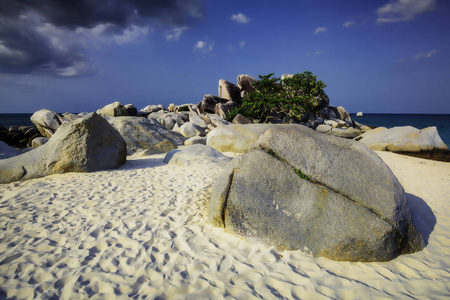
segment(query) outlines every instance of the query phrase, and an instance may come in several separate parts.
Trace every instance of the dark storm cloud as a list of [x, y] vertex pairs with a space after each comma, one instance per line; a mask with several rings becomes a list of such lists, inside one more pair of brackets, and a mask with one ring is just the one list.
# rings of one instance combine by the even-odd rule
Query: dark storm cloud
[[103, 25], [102, 34], [117, 34], [135, 26], [145, 26], [149, 21], [154, 20], [173, 26], [184, 24], [187, 19], [199, 17], [201, 8], [198, 0], [107, 0], [103, 1], [93, 0], [74, 0], [70, 1], [52, 0], [0, 0], [0, 72], [7, 73], [32, 73], [37, 72], [63, 76], [71, 76], [84, 74], [90, 71], [89, 63], [78, 44], [76, 33], [83, 29], [92, 29]]

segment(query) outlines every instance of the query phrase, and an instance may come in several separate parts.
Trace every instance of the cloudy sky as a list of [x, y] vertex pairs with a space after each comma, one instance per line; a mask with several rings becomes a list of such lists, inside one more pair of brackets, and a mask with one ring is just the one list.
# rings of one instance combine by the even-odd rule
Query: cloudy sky
[[411, 113], [450, 113], [450, 0], [289, 0], [281, 1], [257, 0], [253, 1], [215, 0], [110, 0], [106, 1], [86, 0], [63, 1], [57, 0], [0, 0], [0, 113], [15, 112], [33, 112], [44, 107], [59, 112], [92, 111], [114, 101], [133, 104], [139, 109], [149, 104], [179, 104], [200, 102], [204, 94], [216, 94], [219, 78], [234, 82], [238, 74], [263, 75], [273, 72], [278, 77], [285, 73], [297, 73], [311, 71], [327, 84], [326, 90], [332, 105], [342, 105], [352, 112]]

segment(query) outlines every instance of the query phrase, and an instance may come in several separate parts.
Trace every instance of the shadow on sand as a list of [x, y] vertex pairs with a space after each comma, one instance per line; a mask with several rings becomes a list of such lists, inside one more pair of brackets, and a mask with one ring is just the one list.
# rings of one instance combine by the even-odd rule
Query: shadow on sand
[[406, 197], [409, 204], [413, 221], [414, 224], [423, 237], [425, 244], [428, 245], [429, 237], [435, 226], [436, 222], [436, 218], [433, 212], [429, 206], [428, 206], [424, 200], [412, 194], [407, 193]]
[[142, 169], [159, 167], [167, 164], [163, 163], [163, 158], [155, 158], [147, 157], [149, 158], [131, 159], [127, 159], [126, 163], [119, 168], [119, 170], [125, 170]]

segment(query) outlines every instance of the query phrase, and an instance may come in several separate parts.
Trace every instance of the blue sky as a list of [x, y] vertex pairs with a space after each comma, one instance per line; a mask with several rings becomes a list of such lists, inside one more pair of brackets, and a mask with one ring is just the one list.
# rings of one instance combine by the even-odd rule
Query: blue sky
[[94, 111], [114, 101], [134, 104], [139, 110], [148, 104], [195, 103], [201, 101], [204, 94], [216, 94], [219, 78], [234, 82], [238, 74], [260, 75], [274, 73], [278, 77], [285, 73], [297, 73], [311, 71], [327, 84], [326, 92], [330, 98], [330, 104], [347, 108], [350, 112], [397, 113], [450, 113], [450, 2], [446, 0], [358, 0], [236, 1], [214, 0], [176, 0], [154, 1], [150, 0], [110, 1], [110, 7], [100, 6], [106, 2], [89, 0], [67, 2], [55, 0], [28, 1], [22, 0], [3, 0], [0, 4], [0, 113], [15, 112], [32, 112], [44, 108], [60, 112]]

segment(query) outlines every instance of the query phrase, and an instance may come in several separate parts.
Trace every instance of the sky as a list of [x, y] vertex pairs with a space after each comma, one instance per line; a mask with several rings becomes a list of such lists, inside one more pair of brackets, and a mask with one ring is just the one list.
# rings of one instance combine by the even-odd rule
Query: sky
[[284, 0], [278, 1], [258, 0], [254, 1], [216, 0], [110, 0], [106, 1], [86, 0], [61, 1], [57, 0], [0, 0], [0, 113], [19, 113], [32, 112], [45, 108], [58, 112], [90, 112], [116, 101], [126, 104], [133, 104], [139, 110], [149, 104], [176, 105], [200, 102], [205, 94], [218, 95], [218, 80], [223, 79], [235, 83], [238, 74], [248, 74], [254, 77], [274, 73], [277, 78], [286, 73], [294, 74], [310, 71], [327, 85], [325, 91], [330, 99], [330, 105], [345, 107], [349, 112], [384, 113], [450, 113], [450, 0]]

